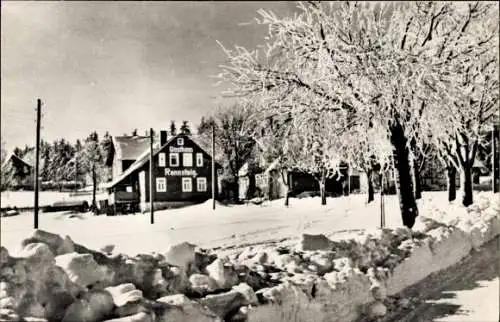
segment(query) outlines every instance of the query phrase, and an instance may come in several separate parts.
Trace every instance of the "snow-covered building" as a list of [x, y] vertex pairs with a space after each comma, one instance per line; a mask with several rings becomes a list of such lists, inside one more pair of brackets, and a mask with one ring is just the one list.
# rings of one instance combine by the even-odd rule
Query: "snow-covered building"
[[[184, 135], [177, 135], [167, 139], [167, 131], [160, 131], [160, 140], [153, 143], [153, 202], [155, 209], [166, 207], [180, 203], [185, 204], [204, 201], [212, 197], [212, 157], [188, 136]], [[150, 141], [148, 137], [122, 137], [113, 138], [112, 160], [113, 168], [113, 181], [107, 185], [109, 195], [108, 200], [110, 205], [128, 204], [138, 208], [142, 211], [148, 210], [151, 195], [149, 185]], [[216, 170], [220, 169], [220, 165], [216, 164]]]
[[[263, 145], [256, 139], [256, 154], [259, 156], [255, 162], [247, 162], [238, 170], [239, 197], [241, 200], [254, 198], [249, 194], [249, 189], [252, 184], [255, 188], [255, 194], [262, 196], [271, 200], [285, 197], [287, 190], [287, 183], [290, 196], [296, 196], [302, 193], [319, 193], [319, 184], [312, 174], [298, 171], [282, 171], [279, 167], [279, 159], [276, 159], [271, 162], [266, 162], [259, 152], [263, 151]], [[352, 168], [349, 174], [347, 164], [339, 170], [340, 174], [326, 180], [325, 188], [327, 195], [336, 196], [361, 191], [364, 177], [361, 173]], [[346, 179], [349, 175], [349, 182]]]
[[23, 188], [25, 189], [33, 187], [33, 164], [24, 158], [18, 156], [12, 153], [6, 157], [5, 161], [1, 164], [2, 179], [6, 181], [1, 184], [10, 189], [16, 189]]

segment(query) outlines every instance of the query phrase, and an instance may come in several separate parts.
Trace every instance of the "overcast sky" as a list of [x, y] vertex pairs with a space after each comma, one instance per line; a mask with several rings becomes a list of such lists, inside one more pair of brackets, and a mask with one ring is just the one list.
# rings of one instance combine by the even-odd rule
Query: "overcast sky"
[[150, 127], [157, 129], [168, 128], [171, 118], [180, 122], [185, 119], [197, 123], [200, 117], [215, 107], [222, 88], [214, 87], [214, 80], [209, 77], [218, 72], [218, 65], [224, 62], [225, 56], [215, 40], [221, 41], [227, 48], [235, 44], [253, 47], [262, 42], [266, 31], [265, 27], [251, 24], [259, 8], [271, 9], [282, 16], [295, 9], [295, 4], [288, 2], [88, 2], [17, 2], [1, 1], [1, 133], [9, 149], [16, 145], [34, 145], [36, 99], [41, 98], [44, 103], [42, 126], [42, 137], [49, 141], [63, 137], [72, 141], [87, 136], [90, 131], [95, 130], [102, 134], [107, 130], [114, 136], [138, 128], [141, 134]]

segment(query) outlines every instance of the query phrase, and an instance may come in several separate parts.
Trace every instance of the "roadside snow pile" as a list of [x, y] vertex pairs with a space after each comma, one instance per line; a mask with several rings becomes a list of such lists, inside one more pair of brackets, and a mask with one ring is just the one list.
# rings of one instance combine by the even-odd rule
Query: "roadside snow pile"
[[143, 254], [132, 257], [121, 254], [112, 254], [113, 247], [105, 246], [105, 253], [92, 250], [75, 243], [71, 239], [39, 230], [23, 241], [19, 252], [10, 254], [5, 248], [1, 248], [0, 285], [0, 319], [8, 321], [21, 321], [29, 317], [33, 321], [285, 321], [353, 321], [361, 317], [376, 318], [386, 314], [388, 298], [436, 271], [454, 264], [468, 254], [473, 247], [479, 247], [499, 234], [500, 221], [498, 195], [489, 198], [486, 194], [477, 196], [477, 203], [467, 209], [452, 206], [445, 212], [436, 210], [426, 217], [420, 217], [413, 238], [407, 229], [363, 231], [348, 240], [332, 240], [322, 235], [304, 235], [296, 246], [287, 245], [248, 247], [237, 253], [222, 257], [188, 243], [172, 245], [162, 253]]

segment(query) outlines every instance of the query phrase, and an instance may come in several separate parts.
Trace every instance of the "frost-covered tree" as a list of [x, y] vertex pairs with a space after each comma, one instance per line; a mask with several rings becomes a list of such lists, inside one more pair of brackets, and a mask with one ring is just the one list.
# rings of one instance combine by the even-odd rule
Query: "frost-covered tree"
[[6, 144], [3, 137], [1, 137], [0, 144], [0, 164], [3, 164], [5, 162], [7, 155], [6, 148]]
[[319, 114], [311, 114], [315, 117], [309, 117], [305, 119], [303, 124], [297, 126], [299, 135], [302, 139], [302, 152], [300, 157], [296, 161], [296, 165], [299, 170], [310, 173], [319, 183], [322, 205], [326, 205], [326, 189], [325, 191], [326, 180], [340, 174], [339, 170], [342, 162], [341, 155], [341, 140], [336, 139], [344, 129], [344, 125], [338, 121], [342, 119], [337, 117], [338, 112], [331, 112]]
[[[308, 173], [316, 179], [319, 185], [322, 205], [326, 205], [326, 180], [339, 174], [339, 169], [341, 162], [338, 141], [330, 138], [338, 136], [344, 128], [333, 112], [320, 117], [316, 114], [309, 114], [301, 119], [293, 119], [290, 114], [280, 115], [274, 115], [271, 119], [273, 123], [264, 128], [263, 135], [259, 135], [260, 131], [256, 131], [256, 136], [265, 150], [264, 155], [270, 161], [274, 160], [279, 163], [275, 166], [281, 172], [284, 183], [290, 190], [288, 173], [295, 171]], [[285, 205], [288, 205], [288, 190], [285, 201]]]
[[92, 208], [95, 209], [97, 205], [97, 186], [101, 179], [102, 172], [103, 168], [103, 153], [99, 141], [98, 132], [92, 132], [85, 140], [81, 155], [77, 157], [80, 161], [81, 166], [85, 173], [89, 173], [91, 176], [93, 190], [92, 191]]
[[237, 183], [238, 173], [240, 169], [246, 162], [250, 162], [254, 151], [255, 142], [250, 135], [253, 129], [251, 109], [246, 105], [229, 105], [227, 106], [221, 106], [211, 115], [202, 119], [204, 121], [199, 124], [197, 131], [199, 140], [203, 146], [211, 147], [212, 139], [212, 128], [215, 132], [216, 158], [222, 161], [228, 180], [232, 181], [234, 190], [232, 195], [237, 196], [239, 188]]
[[102, 172], [103, 177], [102, 179], [106, 181], [110, 181], [112, 178], [112, 170], [111, 166], [107, 166], [113, 161], [109, 158], [111, 158], [113, 146], [112, 145], [112, 138], [108, 131], [106, 131], [101, 141], [100, 142], [100, 146], [102, 153], [102, 164], [103, 174]]
[[184, 121], [186, 120], [182, 121], [182, 124], [179, 130], [180, 130], [180, 133], [184, 135], [191, 135], [191, 130], [188, 121]]
[[291, 188], [290, 176], [293, 171], [297, 170], [297, 164], [302, 152], [302, 142], [297, 130], [293, 123], [293, 119], [288, 115], [277, 115], [267, 116], [263, 118], [261, 114], [261, 120], [254, 129], [252, 135], [260, 147], [260, 155], [269, 166], [273, 165], [274, 169], [279, 173], [285, 186], [285, 198], [284, 205], [289, 207], [289, 200]]
[[177, 134], [177, 130], [176, 126], [175, 121], [172, 120], [170, 124], [170, 135], [175, 136]]
[[[435, 110], [444, 109], [448, 101], [454, 101], [449, 88], [456, 83], [450, 80], [449, 62], [464, 57], [469, 49], [457, 45], [472, 32], [473, 28], [464, 28], [464, 23], [475, 25], [488, 18], [490, 4], [482, 3], [477, 4], [442, 2], [376, 3], [366, 2], [324, 3], [311, 2], [299, 4], [300, 13], [292, 17], [281, 18], [271, 12], [261, 10], [258, 22], [268, 26], [269, 30], [264, 46], [251, 50], [236, 46], [234, 50], [225, 49], [229, 62], [222, 67], [221, 79], [232, 84], [229, 94], [259, 101], [261, 105], [280, 112], [291, 112], [294, 118], [304, 118], [303, 115], [317, 114], [321, 117], [327, 113], [344, 110], [351, 110], [357, 118], [367, 118], [377, 123], [377, 128], [387, 135], [392, 146], [394, 162], [398, 177], [398, 187], [403, 224], [411, 228], [418, 213], [413, 188], [411, 157], [411, 149], [419, 148], [435, 130], [428, 121], [430, 115], [440, 115]], [[481, 45], [471, 44], [474, 48]]]
[[460, 170], [462, 194], [462, 205], [467, 206], [473, 203], [472, 176], [472, 170], [479, 148], [490, 135], [489, 129], [498, 118], [499, 82], [498, 37], [498, 4], [488, 3], [470, 3], [462, 9], [468, 15], [461, 23], [463, 32], [454, 41], [453, 49], [443, 55], [442, 59], [437, 64], [447, 64], [448, 73], [443, 75], [450, 85], [451, 99], [447, 101], [446, 111], [450, 112], [446, 115], [442, 114], [434, 119], [435, 123], [434, 127], [442, 130], [433, 131], [435, 142], [441, 149], [442, 158], [447, 168], [449, 183], [449, 200], [454, 199], [454, 184], [456, 169]]
[[386, 133], [378, 128], [372, 121], [364, 122], [358, 118], [357, 124], [341, 133], [339, 140], [342, 146], [340, 150], [342, 153], [342, 159], [346, 161], [350, 166], [365, 173], [367, 180], [367, 203], [374, 201], [374, 176], [379, 173], [379, 178], [383, 174], [379, 172], [384, 170], [392, 169], [392, 148]]

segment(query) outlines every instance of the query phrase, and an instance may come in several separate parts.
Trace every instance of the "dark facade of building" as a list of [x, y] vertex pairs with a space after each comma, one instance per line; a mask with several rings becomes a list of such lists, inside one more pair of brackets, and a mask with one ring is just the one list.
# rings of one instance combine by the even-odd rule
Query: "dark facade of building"
[[[309, 195], [320, 195], [320, 190], [319, 181], [310, 173], [298, 171], [293, 171], [282, 173], [276, 169], [277, 164], [277, 159], [265, 169], [254, 173], [247, 172], [247, 164], [239, 171], [239, 199], [248, 199], [254, 197], [248, 195], [248, 191], [251, 179], [254, 180], [257, 193], [271, 200], [285, 197], [287, 189], [290, 197], [294, 197], [306, 193]], [[340, 169], [340, 175], [337, 174], [325, 180], [325, 191], [327, 195], [332, 197], [344, 195], [358, 191], [363, 187], [361, 187], [360, 172], [352, 170], [350, 174], [346, 166]], [[350, 182], [346, 181], [349, 176]]]
[[[212, 157], [188, 136], [178, 135], [167, 140], [166, 135], [162, 130], [160, 141], [153, 148], [153, 202], [156, 209], [165, 207], [175, 203], [191, 203], [204, 201], [212, 198]], [[122, 166], [123, 172], [113, 170], [114, 177], [112, 182], [109, 186], [109, 204], [130, 203], [135, 204], [143, 211], [149, 210], [150, 194], [149, 182], [150, 178], [150, 150], [148, 145], [133, 163], [129, 164], [129, 160], [124, 160], [115, 154], [113, 165]], [[138, 140], [131, 139], [135, 144]], [[121, 143], [125, 141], [121, 136]], [[122, 152], [126, 150], [122, 145]], [[216, 165], [217, 170], [221, 167]], [[129, 154], [127, 157], [134, 157]]]

